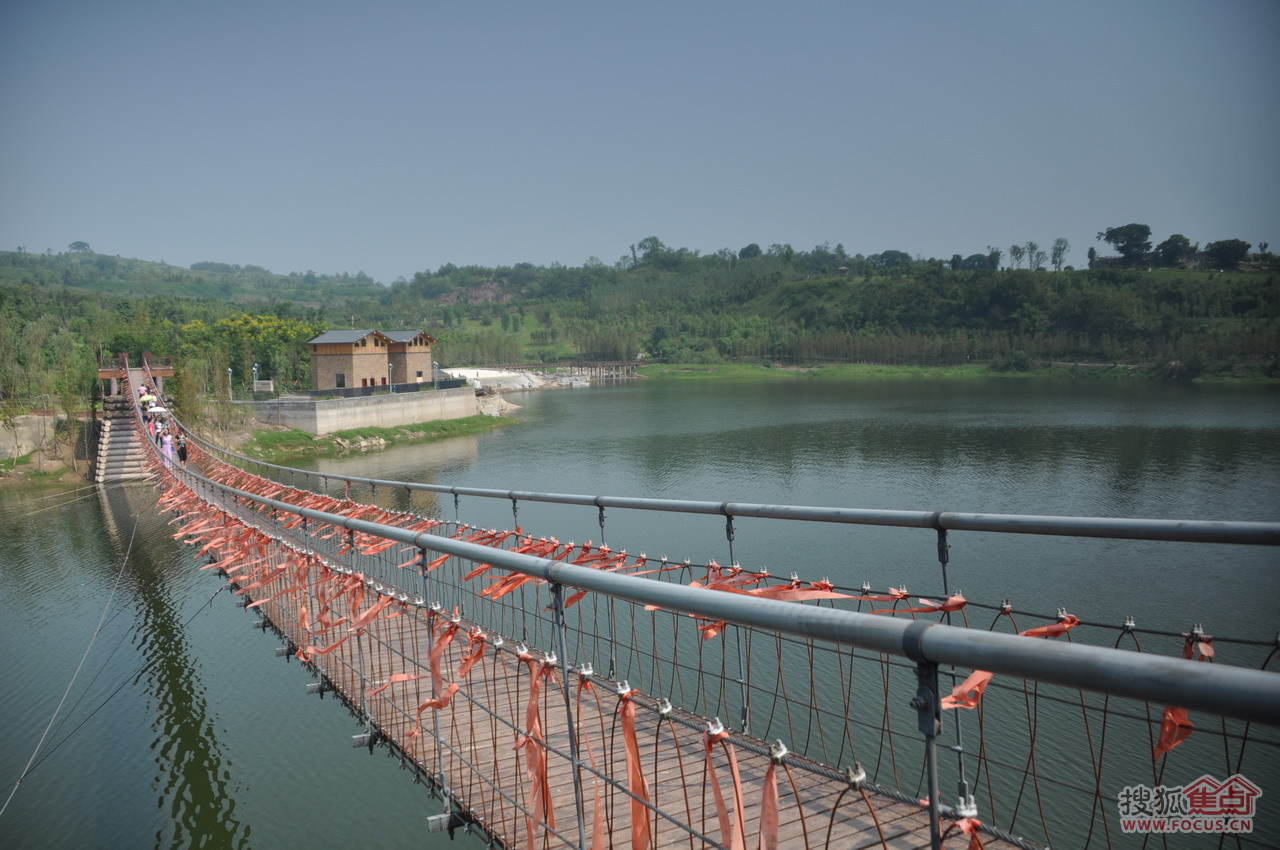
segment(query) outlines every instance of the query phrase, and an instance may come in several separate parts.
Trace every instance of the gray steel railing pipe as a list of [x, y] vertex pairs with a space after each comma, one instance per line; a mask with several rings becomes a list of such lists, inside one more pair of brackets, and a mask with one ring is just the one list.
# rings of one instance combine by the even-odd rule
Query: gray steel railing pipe
[[202, 479], [219, 490], [264, 506], [365, 533], [636, 603], [806, 638], [820, 639], [937, 664], [948, 664], [1226, 716], [1271, 725], [1280, 725], [1280, 674], [1127, 651], [997, 633], [734, 594], [611, 573], [438, 536], [296, 506]]
[[[945, 530], [1163, 541], [1280, 546], [1280, 522], [1266, 522], [1051, 516], [942, 511], [919, 511], [802, 506], [553, 493], [419, 483], [305, 471], [308, 475], [345, 482], [472, 497], [595, 507], [834, 523]], [[220, 454], [264, 467], [293, 473], [299, 470], [256, 460], [215, 447]]]

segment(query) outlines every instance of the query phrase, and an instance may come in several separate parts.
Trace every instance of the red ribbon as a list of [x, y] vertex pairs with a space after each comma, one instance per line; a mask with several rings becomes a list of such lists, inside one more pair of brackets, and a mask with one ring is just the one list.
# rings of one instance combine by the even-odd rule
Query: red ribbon
[[923, 599], [919, 599], [923, 606], [904, 609], [887, 609], [873, 610], [871, 614], [896, 613], [918, 613], [951, 612], [957, 611], [965, 607], [966, 599], [959, 593], [948, 597], [941, 603]]
[[760, 850], [777, 850], [778, 842], [779, 812], [779, 801], [776, 776], [777, 763], [772, 760], [765, 774], [761, 808], [760, 825]]
[[397, 673], [388, 678], [384, 684], [376, 688], [366, 690], [367, 696], [373, 696], [385, 690], [394, 684], [403, 682], [412, 681], [423, 678], [423, 674], [419, 674]]
[[1064, 614], [1059, 622], [1026, 630], [1018, 633], [1023, 636], [1051, 638], [1064, 634], [1081, 623], [1079, 618], [1070, 614]]
[[1190, 736], [1194, 728], [1190, 721], [1184, 708], [1170, 706], [1165, 708], [1163, 712], [1161, 730], [1153, 752], [1153, 761], [1158, 760], [1162, 754], [1167, 753], [1177, 746]]
[[650, 845], [650, 828], [647, 804], [650, 800], [650, 790], [646, 779], [643, 774], [637, 736], [635, 726], [635, 708], [629, 691], [621, 695], [618, 711], [621, 719], [625, 749], [625, 756], [628, 778], [628, 789], [633, 796], [630, 800], [632, 846], [633, 850], [643, 850]]
[[526, 775], [532, 784], [529, 813], [526, 817], [527, 847], [533, 850], [537, 829], [544, 819], [549, 829], [555, 830], [554, 811], [548, 777], [546, 753], [542, 741], [542, 730], [539, 711], [539, 700], [542, 681], [552, 677], [554, 670], [526, 653], [522, 653], [518, 659], [527, 664], [530, 672], [530, 694], [526, 709], [525, 733], [518, 737], [515, 750], [524, 750], [526, 761]]
[[[706, 758], [706, 762], [716, 803], [721, 832], [722, 843], [731, 850], [745, 850], [745, 838], [744, 809], [740, 776], [734, 748], [727, 740], [728, 732], [722, 729], [714, 733], [708, 732], [703, 735]], [[716, 742], [721, 742], [729, 763], [733, 784], [734, 806], [734, 818], [732, 824], [717, 777], [712, 753]]]
[[485, 643], [485, 634], [478, 629], [473, 629], [469, 634], [469, 648], [464, 653], [459, 662], [457, 670], [457, 677], [461, 679], [466, 677], [472, 667], [483, 658]]
[[[605, 850], [605, 818], [603, 809], [602, 784], [601, 778], [593, 773], [593, 792], [592, 837], [591, 850]], [[582, 711], [581, 703], [584, 692], [591, 692], [592, 685], [590, 679], [580, 678], [577, 693], [577, 715], [579, 719], [579, 734], [588, 756], [588, 761], [593, 771], [598, 769], [587, 725], [581, 723]]]
[[976, 708], [984, 690], [991, 680], [993, 673], [986, 671], [976, 670], [967, 679], [952, 690], [951, 694], [943, 698], [940, 704], [941, 709], [972, 709]]

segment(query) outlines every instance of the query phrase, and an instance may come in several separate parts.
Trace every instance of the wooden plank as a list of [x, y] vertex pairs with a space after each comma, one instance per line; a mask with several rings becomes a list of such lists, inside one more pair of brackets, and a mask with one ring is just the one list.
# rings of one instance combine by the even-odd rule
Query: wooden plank
[[[366, 707], [378, 729], [431, 776], [442, 770], [445, 782], [487, 830], [508, 847], [523, 845], [532, 788], [527, 772], [532, 741], [516, 749], [518, 733], [525, 726], [530, 684], [530, 669], [510, 652], [489, 647], [464, 679], [455, 674], [469, 643], [461, 630], [441, 654], [440, 669], [445, 681], [456, 680], [460, 688], [447, 708], [423, 711], [416, 739], [418, 706], [434, 694], [428, 659], [437, 641], [423, 612], [411, 611], [406, 615], [373, 623], [329, 655], [317, 656], [314, 663], [351, 704]], [[559, 669], [554, 679], [543, 681], [538, 708], [543, 743], [561, 752], [545, 751], [557, 831], [571, 844], [579, 841], [569, 730], [572, 716], [582, 765], [591, 762], [616, 784], [600, 783], [602, 814], [612, 846], [630, 846], [632, 800], [624, 790], [628, 774], [617, 697], [603, 681], [580, 699], [573, 674], [568, 708]], [[650, 800], [666, 817], [649, 813], [653, 847], [704, 846], [703, 835], [715, 843], [723, 840], [712, 781], [719, 782], [731, 824], [738, 816], [726, 754], [720, 743], [713, 747], [714, 780], [708, 771], [700, 717], [677, 711], [670, 722], [646, 707], [635, 712], [642, 771], [648, 783]], [[928, 845], [930, 824], [923, 809], [848, 787], [848, 782], [804, 769], [806, 762], [793, 756], [786, 759], [791, 771], [778, 770], [779, 847], [912, 848]], [[745, 847], [757, 846], [768, 757], [739, 746], [734, 748], [739, 772]], [[296, 607], [274, 601], [262, 607], [295, 645], [320, 640], [324, 646], [345, 635], [339, 627], [322, 638], [297, 631]], [[583, 797], [583, 825], [589, 839], [594, 819], [596, 777], [584, 768], [579, 774]], [[398, 673], [418, 674], [423, 678], [392, 685], [372, 698], [364, 692]], [[354, 617], [342, 598], [335, 605], [333, 617]], [[260, 589], [264, 597], [283, 588], [272, 585]], [[984, 837], [984, 847], [1002, 847], [1002, 843]], [[372, 684], [361, 681], [361, 663]], [[768, 750], [764, 742], [754, 741], [754, 748]]]

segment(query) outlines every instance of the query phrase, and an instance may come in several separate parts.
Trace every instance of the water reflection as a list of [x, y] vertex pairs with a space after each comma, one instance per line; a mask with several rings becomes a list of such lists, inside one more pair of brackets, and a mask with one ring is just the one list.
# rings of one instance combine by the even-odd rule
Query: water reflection
[[[157, 846], [248, 846], [248, 831], [235, 815], [236, 802], [230, 784], [230, 766], [222, 752], [204, 696], [205, 688], [192, 661], [195, 654], [188, 641], [178, 600], [170, 589], [172, 561], [164, 559], [171, 547], [155, 545], [169, 535], [163, 517], [156, 513], [151, 488], [129, 487], [102, 490], [103, 512], [116, 553], [116, 563], [127, 562], [127, 578], [140, 619], [133, 643], [145, 663], [137, 679], [151, 698], [154, 762], [153, 790], [157, 793], [157, 811], [167, 819], [154, 835]], [[145, 546], [132, 546], [138, 534], [150, 542]]]

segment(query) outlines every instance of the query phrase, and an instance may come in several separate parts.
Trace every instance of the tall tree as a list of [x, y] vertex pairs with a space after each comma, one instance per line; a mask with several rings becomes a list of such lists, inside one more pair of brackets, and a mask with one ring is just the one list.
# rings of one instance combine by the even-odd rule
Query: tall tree
[[1205, 249], [1214, 268], [1223, 269], [1235, 269], [1241, 261], [1246, 258], [1251, 247], [1250, 243], [1237, 239], [1230, 239], [1213, 242], [1208, 244]]
[[1028, 262], [1028, 268], [1033, 271], [1040, 270], [1045, 262], [1048, 258], [1047, 254], [1041, 250], [1039, 244], [1033, 241], [1028, 241], [1025, 245], [1026, 254]]
[[1013, 261], [1013, 266], [1015, 269], [1021, 267], [1021, 263], [1025, 255], [1025, 250], [1023, 246], [1015, 244], [1010, 246], [1009, 251], [1010, 256]]
[[1183, 260], [1193, 257], [1196, 252], [1196, 247], [1183, 234], [1173, 234], [1155, 248], [1153, 259], [1157, 266], [1166, 267], [1175, 267]]
[[1054, 268], [1055, 272], [1061, 271], [1064, 264], [1065, 256], [1070, 247], [1070, 243], [1066, 238], [1058, 237], [1054, 242], [1051, 249], [1051, 262]]
[[1109, 243], [1124, 258], [1126, 265], [1135, 266], [1140, 265], [1151, 247], [1150, 239], [1151, 229], [1147, 224], [1131, 223], [1123, 226], [1109, 228], [1097, 234], [1097, 239]]

